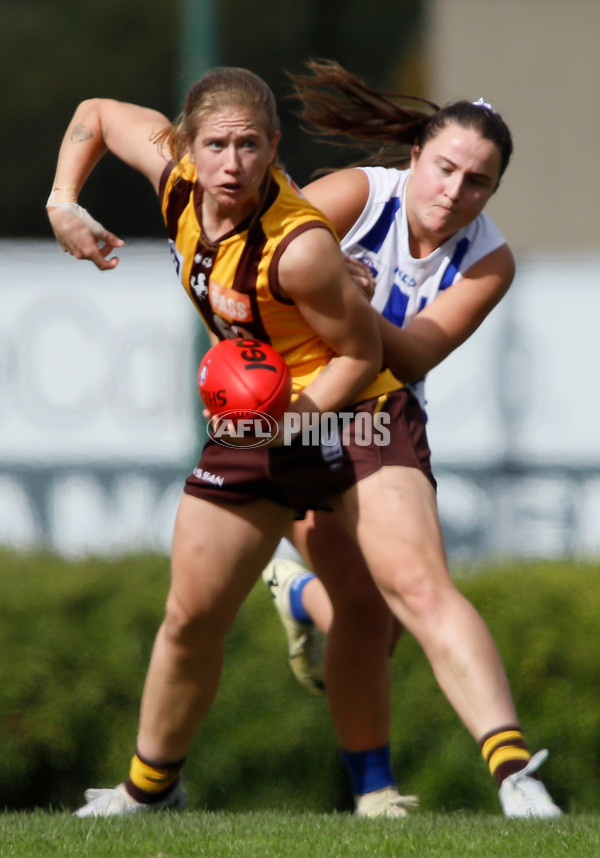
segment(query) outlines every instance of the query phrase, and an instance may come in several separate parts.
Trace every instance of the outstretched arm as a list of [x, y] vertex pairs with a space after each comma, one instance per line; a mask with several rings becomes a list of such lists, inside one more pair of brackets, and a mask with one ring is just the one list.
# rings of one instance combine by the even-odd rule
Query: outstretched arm
[[406, 328], [401, 329], [380, 315], [379, 321], [383, 342], [385, 363], [400, 380], [407, 382], [415, 382], [440, 363], [453, 351], [470, 337], [506, 293], [514, 277], [515, 267], [513, 256], [507, 245], [503, 245], [472, 266], [458, 282], [453, 285], [413, 318]]
[[62, 249], [81, 259], [89, 259], [101, 269], [114, 268], [118, 263], [118, 257], [108, 258], [114, 248], [122, 246], [123, 241], [107, 230], [77, 205], [78, 196], [88, 177], [104, 154], [109, 151], [148, 178], [156, 191], [163, 170], [168, 160], [168, 154], [154, 139], [158, 132], [170, 126], [169, 120], [158, 111], [109, 99], [88, 99], [78, 106], [64, 136], [60, 149], [52, 190], [47, 206], [51, 226]]
[[[404, 330], [379, 315], [379, 325], [383, 343], [385, 363], [400, 380], [407, 382], [416, 381], [441, 362], [454, 350], [470, 337], [505, 294], [513, 280], [515, 269], [514, 259], [508, 245], [503, 245], [472, 266], [455, 285], [448, 289], [416, 316]], [[369, 181], [365, 172], [356, 167], [331, 173], [307, 185], [303, 190], [308, 199], [328, 217], [342, 238], [346, 235], [366, 205], [369, 197]]]

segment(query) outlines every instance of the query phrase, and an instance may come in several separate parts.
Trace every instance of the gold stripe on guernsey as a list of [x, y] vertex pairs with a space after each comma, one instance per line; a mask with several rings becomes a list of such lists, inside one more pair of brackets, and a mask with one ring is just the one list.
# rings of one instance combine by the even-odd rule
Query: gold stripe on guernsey
[[[403, 388], [404, 384], [396, 379], [390, 370], [386, 369], [378, 374], [375, 379], [354, 398], [354, 402], [359, 402], [364, 400], [383, 396]], [[377, 406], [381, 409], [384, 405], [384, 401]]]
[[501, 764], [507, 761], [520, 760], [527, 761], [531, 759], [531, 754], [526, 749], [513, 746], [504, 746], [491, 753], [488, 763], [492, 776]]
[[148, 793], [153, 794], [165, 791], [177, 781], [180, 775], [181, 767], [178, 766], [169, 768], [154, 767], [143, 762], [136, 754], [132, 759], [130, 773], [130, 778], [134, 785]]
[[388, 399], [388, 394], [384, 394], [378, 397], [378, 401], [373, 411], [373, 415], [380, 413], [383, 409]]
[[[348, 402], [347, 406], [373, 398], [384, 397], [377, 407], [380, 411], [384, 406], [387, 395], [404, 387], [403, 383], [399, 382], [388, 369], [379, 373], [371, 383], [358, 394], [354, 397], [352, 402]], [[318, 371], [299, 377], [293, 377], [293, 390], [292, 401], [294, 401], [298, 396], [308, 385], [326, 367], [319, 367]]]
[[500, 745], [504, 745], [517, 741], [524, 742], [524, 736], [522, 731], [516, 730], [509, 730], [495, 734], [487, 740], [484, 743], [482, 747], [482, 756], [487, 761], [495, 749]]

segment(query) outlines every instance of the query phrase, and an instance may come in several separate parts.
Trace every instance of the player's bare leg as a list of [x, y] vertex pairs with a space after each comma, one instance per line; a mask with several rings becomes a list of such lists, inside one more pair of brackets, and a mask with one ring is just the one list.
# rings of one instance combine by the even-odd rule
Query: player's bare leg
[[455, 587], [447, 567], [434, 489], [421, 471], [411, 468], [388, 466], [361, 481], [344, 495], [338, 509], [351, 532], [355, 532], [381, 592], [397, 618], [418, 640], [431, 664], [440, 687], [470, 733], [480, 744], [483, 754], [498, 785], [501, 804], [506, 816], [554, 817], [561, 813], [539, 780], [532, 776], [546, 757], [547, 751], [531, 756], [525, 744], [502, 661], [489, 631], [480, 615]]
[[[318, 578], [308, 583], [303, 593], [304, 605], [314, 618], [318, 617], [328, 636], [324, 669], [326, 690], [331, 713], [342, 748], [349, 751], [359, 751], [378, 747], [389, 742], [390, 707], [390, 688], [389, 659], [392, 643], [393, 617], [377, 589], [357, 547], [347, 536], [344, 528], [331, 513], [319, 512], [307, 515], [304, 521], [294, 523], [294, 543]], [[336, 608], [331, 612], [331, 602]]]
[[[152, 759], [172, 760], [184, 757], [199, 724], [212, 704], [220, 678], [225, 638], [241, 605], [270, 557], [291, 514], [289, 510], [268, 501], [259, 501], [237, 507], [219, 506], [184, 494], [176, 520], [172, 557], [172, 580], [167, 603], [166, 615], [155, 642], [142, 700], [138, 742], [139, 750]], [[211, 533], [211, 540], [198, 537], [198, 521], [202, 518], [202, 534]]]
[[476, 610], [457, 589], [449, 574], [437, 510], [435, 491], [423, 473], [414, 467], [386, 467], [361, 481], [346, 494], [343, 503], [351, 528], [356, 522], [358, 539], [381, 592], [397, 618], [418, 640], [430, 662], [441, 688], [471, 734], [477, 739], [496, 725], [516, 722], [516, 713], [502, 661], [486, 625]]
[[405, 818], [408, 810], [417, 806], [417, 797], [399, 795], [392, 767], [390, 743], [390, 654], [400, 633], [399, 626], [379, 593], [356, 545], [331, 513], [319, 512], [307, 515], [304, 521], [294, 523], [294, 542], [308, 564], [319, 576], [310, 580], [302, 591], [304, 608], [319, 620], [327, 636], [325, 667], [325, 690], [354, 793], [355, 813], [360, 816]]
[[156, 637], [142, 699], [137, 747], [126, 782], [110, 789], [86, 790], [86, 804], [75, 813], [80, 817], [121, 815], [166, 808], [179, 809], [186, 803], [181, 787], [181, 772], [185, 756], [197, 729], [213, 702], [221, 674], [225, 638], [241, 605], [272, 553], [291, 516], [291, 511], [268, 501], [260, 501], [240, 506], [220, 506], [184, 494], [176, 520], [172, 557], [172, 574], [165, 618]]

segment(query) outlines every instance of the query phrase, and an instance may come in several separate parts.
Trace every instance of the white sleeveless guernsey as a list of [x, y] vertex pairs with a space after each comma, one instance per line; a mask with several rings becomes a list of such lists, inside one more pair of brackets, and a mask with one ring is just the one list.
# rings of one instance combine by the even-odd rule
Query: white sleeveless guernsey
[[[411, 171], [380, 167], [360, 167], [367, 175], [370, 185], [368, 201], [361, 214], [341, 243], [345, 253], [359, 258], [369, 266], [376, 280], [375, 292], [371, 304], [387, 319], [400, 327], [406, 327], [415, 315], [460, 278], [471, 266], [507, 241], [486, 213], [482, 213], [472, 222], [460, 230], [432, 253], [423, 259], [415, 259], [410, 253], [408, 227], [405, 202], [407, 181]], [[424, 408], [424, 379], [410, 386]]]

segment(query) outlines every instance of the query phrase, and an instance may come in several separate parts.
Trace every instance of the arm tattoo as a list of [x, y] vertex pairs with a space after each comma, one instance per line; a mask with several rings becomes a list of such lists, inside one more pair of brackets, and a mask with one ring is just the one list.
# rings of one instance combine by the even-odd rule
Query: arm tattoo
[[74, 143], [82, 142], [89, 139], [93, 137], [93, 134], [90, 129], [83, 125], [77, 124], [73, 129], [71, 133], [70, 138], [71, 142]]

